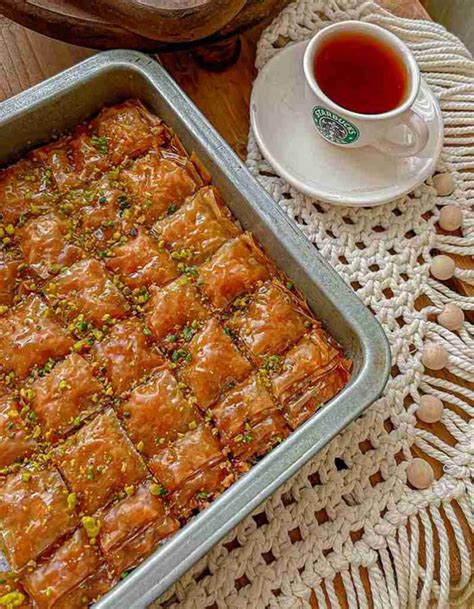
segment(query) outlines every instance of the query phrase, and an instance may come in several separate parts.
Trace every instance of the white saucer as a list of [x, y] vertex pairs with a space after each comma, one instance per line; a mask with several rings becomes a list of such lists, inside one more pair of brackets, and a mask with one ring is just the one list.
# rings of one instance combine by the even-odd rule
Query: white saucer
[[416, 109], [427, 121], [430, 134], [426, 148], [416, 156], [403, 158], [389, 156], [371, 147], [346, 149], [332, 145], [319, 136], [313, 125], [311, 115], [314, 102], [306, 89], [303, 71], [303, 56], [307, 41], [291, 46], [280, 52], [265, 65], [255, 81], [251, 99], [250, 110], [251, 123], [262, 153], [277, 174], [303, 193], [333, 204], [357, 206], [373, 206], [390, 201], [411, 191], [432, 174], [441, 150], [443, 138], [442, 118], [438, 103], [427, 84], [422, 80], [419, 95], [415, 104]]

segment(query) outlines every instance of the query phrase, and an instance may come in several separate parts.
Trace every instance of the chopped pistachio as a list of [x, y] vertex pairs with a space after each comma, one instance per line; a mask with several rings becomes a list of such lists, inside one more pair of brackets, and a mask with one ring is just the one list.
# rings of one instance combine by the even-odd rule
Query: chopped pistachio
[[263, 363], [263, 369], [268, 371], [273, 370], [271, 371], [276, 371], [280, 368], [281, 362], [281, 356], [277, 355], [272, 355], [265, 357]]
[[89, 516], [84, 516], [81, 518], [81, 522], [87, 534], [90, 539], [96, 538], [100, 531], [101, 527], [101, 523], [97, 518]]
[[58, 387], [61, 391], [63, 391], [67, 389], [71, 387], [65, 379], [63, 379], [59, 382]]
[[178, 349], [174, 351], [173, 351], [171, 355], [171, 359], [173, 363], [177, 363], [179, 360], [184, 358], [186, 361], [189, 355], [184, 349]]
[[84, 347], [87, 341], [81, 340], [75, 342], [72, 348], [76, 352], [77, 352], [81, 351]]
[[175, 260], [187, 260], [189, 261], [192, 257], [193, 255], [191, 250], [187, 249], [181, 249], [179, 250], [175, 250], [171, 253], [171, 257]]
[[195, 331], [192, 327], [186, 326], [185, 326], [182, 332], [183, 337], [186, 342], [188, 342], [191, 340], [195, 333]]
[[224, 330], [225, 334], [231, 338], [233, 340], [237, 338], [237, 334], [229, 327], [228, 326], [224, 326]]
[[25, 595], [20, 592], [9, 592], [0, 597], [0, 606], [4, 607], [7, 609], [14, 609], [21, 606], [26, 600]]
[[103, 337], [104, 335], [102, 331], [94, 329], [92, 332], [93, 337], [98, 341], [100, 341]]
[[101, 154], [105, 155], [108, 153], [109, 149], [109, 141], [107, 137], [105, 136], [97, 137], [99, 136], [95, 136], [91, 137], [91, 143]]
[[155, 483], [154, 483], [150, 485], [150, 492], [152, 495], [159, 496], [163, 496], [167, 495], [167, 491], [163, 485]]
[[74, 493], [69, 493], [67, 497], [67, 503], [68, 509], [72, 511], [76, 507], [77, 503], [77, 494], [73, 492]]

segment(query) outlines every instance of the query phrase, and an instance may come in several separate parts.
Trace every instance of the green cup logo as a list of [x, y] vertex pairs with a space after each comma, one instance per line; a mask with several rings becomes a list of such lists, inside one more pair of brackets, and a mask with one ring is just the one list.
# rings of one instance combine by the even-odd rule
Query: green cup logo
[[318, 130], [325, 139], [336, 144], [351, 144], [359, 138], [359, 131], [357, 127], [342, 117], [327, 109], [319, 106], [313, 107], [313, 120]]

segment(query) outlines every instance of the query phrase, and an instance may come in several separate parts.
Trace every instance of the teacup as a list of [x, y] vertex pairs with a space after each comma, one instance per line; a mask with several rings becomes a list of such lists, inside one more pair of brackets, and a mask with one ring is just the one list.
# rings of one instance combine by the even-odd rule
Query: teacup
[[[425, 121], [416, 111], [414, 105], [418, 95], [420, 84], [420, 74], [418, 66], [408, 47], [395, 35], [376, 25], [358, 21], [345, 21], [324, 28], [313, 37], [305, 50], [303, 62], [307, 93], [314, 104], [312, 110], [313, 124], [320, 135], [332, 144], [346, 148], [356, 148], [366, 146], [372, 146], [389, 155], [406, 157], [418, 154], [427, 144], [429, 133]], [[400, 65], [403, 72], [403, 90], [400, 94], [400, 99], [395, 106], [369, 113], [355, 111], [349, 107], [340, 105], [326, 93], [318, 80], [317, 63], [320, 58], [319, 53], [326, 53], [325, 60], [330, 61], [331, 48], [335, 49], [345, 35], [349, 44], [352, 36], [360, 42], [365, 38], [378, 45]], [[334, 72], [335, 90], [339, 84], [337, 79], [345, 76]], [[373, 87], [375, 97], [380, 92], [377, 88], [381, 83], [374, 82]], [[387, 72], [381, 72], [384, 79], [392, 68], [387, 64]], [[385, 83], [390, 89], [390, 79]], [[355, 54], [352, 62], [357, 63]], [[355, 71], [351, 76], [354, 82]], [[375, 57], [374, 53], [367, 63]]]

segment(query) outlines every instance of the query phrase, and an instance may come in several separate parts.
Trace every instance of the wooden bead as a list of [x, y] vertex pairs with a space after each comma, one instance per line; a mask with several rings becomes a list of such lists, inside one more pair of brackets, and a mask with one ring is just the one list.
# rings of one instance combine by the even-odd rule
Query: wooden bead
[[443, 404], [441, 400], [435, 396], [431, 395], [423, 395], [420, 399], [420, 403], [416, 411], [416, 416], [422, 421], [426, 423], [433, 423], [437, 422], [441, 419], [443, 412], [444, 408]]
[[448, 360], [448, 354], [445, 348], [435, 343], [425, 343], [424, 349], [421, 360], [424, 366], [429, 369], [434, 370], [440, 370], [447, 366]]
[[462, 326], [464, 322], [465, 318], [464, 313], [461, 308], [454, 304], [448, 303], [443, 309], [437, 318], [438, 322], [444, 327], [449, 330], [454, 331], [459, 330]]
[[416, 489], [426, 489], [431, 485], [434, 479], [434, 473], [430, 464], [426, 461], [420, 458], [415, 458], [407, 465], [407, 478], [409, 483]]
[[452, 177], [449, 173], [442, 173], [434, 176], [433, 179], [433, 185], [437, 192], [438, 196], [447, 196], [453, 193], [455, 186], [454, 181]]
[[454, 231], [460, 228], [462, 221], [462, 214], [461, 210], [458, 206], [452, 205], [448, 205], [441, 209], [438, 223], [441, 228], [446, 231]]
[[433, 276], [434, 277], [439, 280], [447, 280], [453, 277], [455, 270], [455, 264], [453, 260], [448, 256], [444, 255], [436, 255], [432, 260], [430, 268], [430, 271]]

